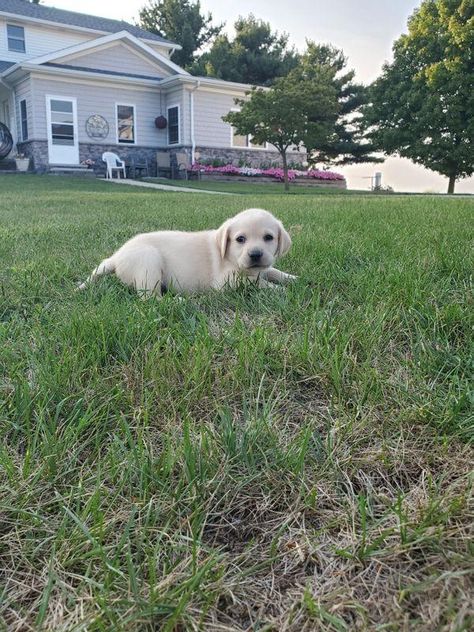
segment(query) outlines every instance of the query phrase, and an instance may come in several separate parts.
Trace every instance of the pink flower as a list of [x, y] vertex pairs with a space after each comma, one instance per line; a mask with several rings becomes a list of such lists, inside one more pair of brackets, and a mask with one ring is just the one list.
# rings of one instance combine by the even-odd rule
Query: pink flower
[[[192, 171], [199, 171], [203, 173], [218, 173], [232, 175], [255, 176], [264, 176], [273, 178], [279, 181], [284, 181], [284, 172], [282, 168], [257, 169], [258, 168], [243, 167], [239, 168], [231, 164], [215, 167], [211, 165], [204, 165], [196, 163], [192, 165]], [[289, 169], [288, 176], [289, 181], [293, 181], [296, 177], [317, 179], [322, 180], [344, 180], [344, 176], [334, 172], [323, 170], [317, 170], [313, 169], [306, 171]]]

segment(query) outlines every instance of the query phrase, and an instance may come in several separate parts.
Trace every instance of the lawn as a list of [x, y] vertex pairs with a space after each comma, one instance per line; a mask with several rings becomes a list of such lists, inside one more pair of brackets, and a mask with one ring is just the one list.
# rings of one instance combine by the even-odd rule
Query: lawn
[[[472, 249], [474, 203], [466, 198], [323, 195], [211, 196], [163, 192], [60, 177], [10, 176], [0, 180], [0, 630], [187, 631], [334, 632], [364, 630], [461, 632], [474, 626], [472, 469], [474, 426], [471, 385], [473, 352]], [[81, 293], [74, 287], [106, 255], [136, 232], [166, 228], [197, 229], [215, 226], [240, 209], [262, 203], [284, 221], [293, 236], [293, 247], [280, 266], [300, 279], [283, 292], [244, 288], [179, 300], [168, 293], [161, 301], [143, 301], [109, 276]]]
[[331, 188], [322, 186], [316, 187], [295, 185], [290, 183], [288, 193], [284, 189], [284, 183], [276, 181], [275, 182], [260, 184], [255, 182], [229, 181], [195, 180], [172, 180], [165, 178], [143, 178], [148, 182], [188, 188], [198, 189], [248, 195], [259, 195], [263, 194], [268, 195], [335, 195], [366, 195], [371, 193], [367, 191], [351, 190]]

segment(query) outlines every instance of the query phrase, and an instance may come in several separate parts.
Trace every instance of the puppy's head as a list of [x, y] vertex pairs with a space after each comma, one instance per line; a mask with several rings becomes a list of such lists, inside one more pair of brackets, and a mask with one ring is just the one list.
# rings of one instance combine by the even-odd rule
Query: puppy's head
[[228, 220], [218, 229], [217, 234], [218, 246], [222, 257], [230, 261], [236, 269], [247, 272], [250, 274], [263, 270], [272, 266], [276, 258], [285, 254], [291, 246], [291, 239], [281, 222], [270, 213], [262, 209], [248, 209]]

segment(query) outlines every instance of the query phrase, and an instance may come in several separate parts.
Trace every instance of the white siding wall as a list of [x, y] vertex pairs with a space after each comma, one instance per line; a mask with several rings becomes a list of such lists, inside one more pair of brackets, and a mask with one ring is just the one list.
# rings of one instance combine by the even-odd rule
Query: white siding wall
[[122, 71], [128, 73], [146, 75], [158, 77], [170, 76], [170, 69], [147, 60], [144, 56], [140, 55], [124, 44], [118, 43], [92, 53], [72, 56], [57, 61], [69, 65], [99, 69], [117, 72]]
[[[71, 46], [88, 41], [97, 37], [99, 35], [69, 31], [65, 28], [54, 28], [43, 25], [35, 25], [22, 22], [20, 16], [18, 20], [7, 20], [3, 17], [0, 17], [0, 59], [4, 60], [17, 62], [29, 59]], [[26, 53], [12, 52], [8, 50], [7, 29], [7, 23], [25, 27], [25, 41]]]
[[[73, 30], [68, 30], [67, 26], [61, 25], [57, 27], [41, 24], [35, 24], [22, 21], [21, 15], [14, 19], [8, 19], [1, 15], [0, 20], [0, 59], [15, 62], [22, 61], [57, 51], [110, 34], [108, 33], [90, 33]], [[12, 52], [8, 50], [7, 32], [6, 23], [25, 27], [25, 37], [26, 53]], [[160, 47], [159, 45], [151, 44], [151, 40], [141, 39], [142, 42], [152, 46], [152, 48], [167, 57], [169, 56], [169, 49]]]
[[[227, 148], [231, 146], [231, 125], [222, 121], [222, 117], [235, 107], [234, 96], [232, 95], [199, 89], [195, 92], [194, 99], [194, 110], [195, 140], [197, 145], [213, 147], [225, 147]], [[238, 96], [243, 97], [245, 92]]]
[[[166, 130], [157, 130], [153, 122], [159, 114], [159, 94], [158, 89], [149, 89], [133, 86], [128, 90], [124, 84], [117, 85], [94, 82], [60, 81], [33, 76], [32, 80], [35, 114], [35, 140], [47, 140], [46, 105], [46, 95], [72, 97], [77, 99], [79, 142], [84, 143], [94, 143], [111, 144], [116, 143], [116, 103], [131, 105], [135, 105], [136, 125], [136, 145], [156, 147], [165, 146], [166, 142]], [[100, 114], [109, 122], [109, 136], [103, 140], [91, 139], [86, 135], [85, 126], [87, 118], [93, 114]]]

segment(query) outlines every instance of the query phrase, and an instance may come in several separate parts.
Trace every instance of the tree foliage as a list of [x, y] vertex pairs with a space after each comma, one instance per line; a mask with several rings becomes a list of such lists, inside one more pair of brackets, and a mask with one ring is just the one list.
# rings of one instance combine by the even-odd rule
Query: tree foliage
[[453, 192], [456, 179], [470, 176], [474, 171], [474, 5], [471, 0], [424, 0], [408, 21], [408, 34], [402, 35], [393, 46], [394, 59], [391, 64], [385, 64], [381, 76], [371, 87], [371, 103], [366, 112], [367, 122], [373, 126], [372, 137], [375, 143], [387, 153], [396, 153], [450, 178], [448, 192]]
[[212, 14], [202, 15], [200, 1], [194, 2], [187, 0], [151, 0], [150, 4], [142, 8], [139, 13], [139, 23], [140, 27], [150, 32], [155, 33], [180, 45], [183, 49], [174, 51], [172, 58], [175, 63], [185, 68], [191, 65], [194, 61], [194, 55], [205, 45], [210, 43], [222, 31], [222, 25], [212, 26]]
[[315, 146], [325, 142], [334, 125], [338, 115], [337, 97], [329, 72], [321, 72], [314, 76], [303, 80], [298, 72], [290, 72], [287, 76], [277, 79], [272, 87], [266, 90], [254, 87], [248, 94], [246, 99], [236, 99], [236, 104], [240, 105], [240, 111], [227, 114], [223, 119], [234, 127], [237, 133], [243, 135], [251, 134], [257, 144], [269, 143], [275, 146], [282, 158], [286, 190], [288, 187], [287, 150], [293, 146]]
[[306, 53], [301, 57], [299, 68], [293, 72], [298, 73], [301, 81], [320, 75], [328, 76], [335, 91], [338, 104], [338, 116], [330, 134], [316, 144], [307, 146], [311, 161], [318, 163], [331, 163], [339, 165], [367, 162], [378, 162], [382, 160], [372, 153], [374, 149], [372, 144], [367, 138], [363, 120], [362, 109], [366, 102], [367, 90], [363, 85], [354, 82], [355, 71], [351, 70], [346, 70], [347, 60], [342, 51], [329, 45], [321, 45], [308, 41]]
[[202, 55], [192, 69], [193, 74], [212, 76], [225, 80], [263, 86], [269, 85], [278, 77], [286, 75], [298, 63], [298, 56], [293, 49], [288, 48], [288, 35], [272, 31], [269, 23], [256, 19], [251, 13], [247, 18], [239, 17], [235, 24], [235, 36], [232, 40], [225, 34], [218, 35], [210, 50]]

